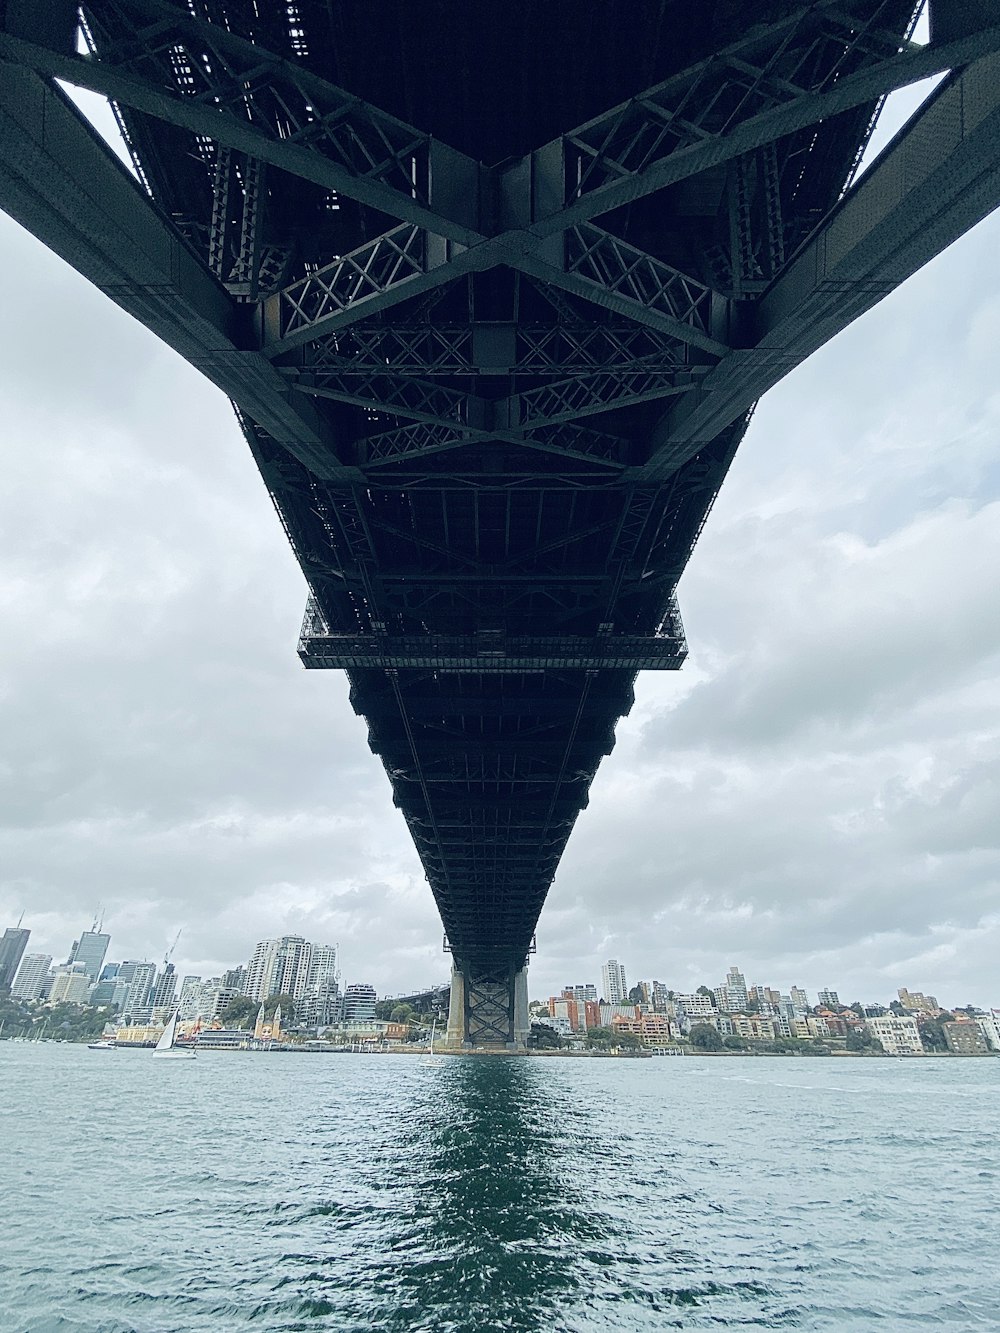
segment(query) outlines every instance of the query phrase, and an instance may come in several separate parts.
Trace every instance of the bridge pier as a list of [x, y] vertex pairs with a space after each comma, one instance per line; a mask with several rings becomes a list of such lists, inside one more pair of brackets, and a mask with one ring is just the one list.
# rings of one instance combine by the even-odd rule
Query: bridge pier
[[486, 968], [468, 965], [452, 967], [450, 1004], [446, 1048], [458, 1051], [514, 1053], [526, 1050], [530, 1024], [528, 1012], [527, 965], [518, 970], [504, 966]]

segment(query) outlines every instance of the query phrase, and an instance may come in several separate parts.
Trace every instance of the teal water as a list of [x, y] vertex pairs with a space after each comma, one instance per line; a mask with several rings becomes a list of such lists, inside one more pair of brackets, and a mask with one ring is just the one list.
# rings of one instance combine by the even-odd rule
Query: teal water
[[148, 1053], [0, 1042], [0, 1329], [14, 1333], [171, 1333], [182, 1330], [380, 1330], [449, 1333], [509, 1330], [1000, 1328], [1000, 1249], [995, 1233], [1000, 1186], [1000, 1060], [670, 1059], [639, 1061], [443, 1059], [431, 1067], [407, 1057], [204, 1054], [194, 1062], [155, 1062]]

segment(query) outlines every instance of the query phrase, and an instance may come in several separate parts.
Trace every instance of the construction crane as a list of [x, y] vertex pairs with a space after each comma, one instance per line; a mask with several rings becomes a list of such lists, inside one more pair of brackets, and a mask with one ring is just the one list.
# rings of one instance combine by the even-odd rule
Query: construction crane
[[164, 970], [166, 970], [169, 961], [173, 954], [182, 933], [182, 928], [180, 928], [177, 933], [173, 941], [165, 955], [163, 960]]

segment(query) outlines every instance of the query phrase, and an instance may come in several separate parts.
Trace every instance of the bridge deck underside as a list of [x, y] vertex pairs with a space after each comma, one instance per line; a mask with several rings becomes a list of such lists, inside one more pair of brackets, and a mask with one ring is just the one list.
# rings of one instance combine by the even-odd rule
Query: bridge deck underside
[[[1000, 16], [993, 1], [934, 0], [930, 46], [912, 45], [913, 0], [778, 0], [753, 10], [730, 1], [611, 0], [589, 7], [563, 0], [324, 2], [320, 0], [83, 0], [80, 54], [74, 0], [18, 0], [0, 13], [0, 203], [228, 392], [311, 590], [299, 653], [307, 667], [343, 667], [420, 854], [458, 966], [494, 976], [520, 970], [560, 857], [641, 668], [677, 669], [686, 653], [674, 591], [761, 393], [995, 205], [1000, 193]], [[853, 179], [882, 97], [891, 89], [944, 70], [951, 74], [882, 164]], [[71, 108], [56, 78], [111, 98], [139, 178], [130, 180]]]

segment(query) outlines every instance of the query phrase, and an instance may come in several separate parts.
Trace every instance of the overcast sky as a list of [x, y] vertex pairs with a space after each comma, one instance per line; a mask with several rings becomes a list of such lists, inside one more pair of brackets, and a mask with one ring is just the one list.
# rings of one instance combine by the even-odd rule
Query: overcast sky
[[[624, 962], [630, 980], [656, 977], [681, 990], [718, 982], [734, 962], [756, 983], [838, 988], [842, 998], [890, 998], [898, 986], [934, 991], [944, 1003], [1000, 1005], [1000, 610], [996, 579], [1000, 553], [1000, 220], [992, 217], [787, 379], [762, 402], [680, 589], [691, 654], [680, 675], [645, 674], [572, 838], [540, 924], [531, 995], [593, 980], [609, 955]], [[3, 481], [0, 510], [0, 928], [24, 911], [33, 949], [62, 957], [101, 904], [115, 957], [160, 957], [180, 927], [178, 971], [210, 975], [246, 959], [256, 939], [290, 932], [342, 946], [343, 976], [392, 992], [446, 977], [440, 926], [420, 867], [340, 672], [304, 672], [293, 651], [306, 589], [226, 401], [194, 371], [0, 213], [6, 296], [0, 335]]]

